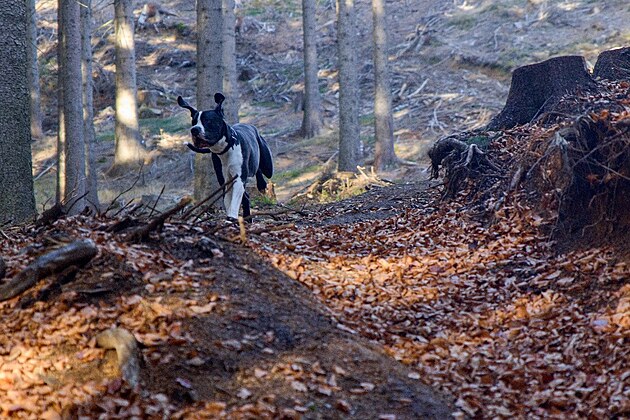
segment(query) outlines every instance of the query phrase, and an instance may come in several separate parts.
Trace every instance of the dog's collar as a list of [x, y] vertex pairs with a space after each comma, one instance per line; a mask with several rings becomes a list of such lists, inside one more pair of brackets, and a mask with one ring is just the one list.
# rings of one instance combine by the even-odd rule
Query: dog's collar
[[230, 130], [231, 138], [232, 141], [228, 142], [228, 144], [223, 151], [215, 154], [219, 155], [222, 155], [226, 153], [238, 143], [237, 135], [234, 129], [230, 126], [228, 126], [229, 130]]

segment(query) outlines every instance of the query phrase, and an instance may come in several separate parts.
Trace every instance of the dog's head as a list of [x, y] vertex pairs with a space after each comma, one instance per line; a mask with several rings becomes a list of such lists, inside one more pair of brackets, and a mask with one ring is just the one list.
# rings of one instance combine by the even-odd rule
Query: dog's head
[[193, 144], [198, 148], [208, 148], [213, 146], [223, 139], [227, 139], [228, 129], [227, 125], [224, 119], [224, 113], [222, 107], [225, 97], [220, 93], [215, 93], [214, 98], [217, 105], [214, 110], [203, 111], [199, 111], [190, 105], [180, 96], [176, 99], [180, 107], [190, 110], [192, 121], [191, 133]]

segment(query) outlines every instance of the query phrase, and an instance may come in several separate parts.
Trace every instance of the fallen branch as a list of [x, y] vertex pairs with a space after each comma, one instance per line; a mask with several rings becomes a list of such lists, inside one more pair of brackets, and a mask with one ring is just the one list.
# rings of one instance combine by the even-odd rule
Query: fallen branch
[[[238, 177], [234, 176], [226, 183], [213, 192], [194, 206], [181, 217], [182, 221], [188, 219], [193, 212], [214, 197], [223, 192], [224, 189], [229, 189]], [[214, 204], [214, 201], [210, 204], [210, 205]]]
[[131, 242], [143, 242], [148, 240], [150, 233], [162, 227], [165, 221], [170, 217], [184, 208], [192, 202], [192, 197], [186, 196], [180, 200], [180, 201], [177, 205], [151, 220], [148, 224], [137, 227], [128, 234], [127, 240]]
[[63, 247], [50, 252], [39, 257], [7, 283], [0, 288], [0, 302], [14, 297], [34, 286], [40, 280], [48, 276], [63, 271], [70, 265], [82, 266], [88, 263], [93, 257], [97, 255], [98, 250], [94, 242], [88, 239], [84, 239], [75, 241]]
[[5, 277], [6, 271], [6, 264], [1, 256], [0, 257], [0, 280]]
[[139, 384], [140, 362], [138, 346], [138, 342], [133, 334], [126, 330], [121, 328], [112, 328], [101, 333], [95, 338], [98, 346], [105, 349], [115, 349], [117, 354], [118, 366], [124, 380], [133, 388]]

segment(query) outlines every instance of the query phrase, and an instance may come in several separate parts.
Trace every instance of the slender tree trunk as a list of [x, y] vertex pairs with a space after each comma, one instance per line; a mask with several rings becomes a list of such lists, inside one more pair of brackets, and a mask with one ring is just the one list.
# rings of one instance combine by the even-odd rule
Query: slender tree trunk
[[85, 198], [78, 198], [85, 195], [87, 185], [85, 167], [85, 149], [83, 117], [83, 106], [81, 60], [81, 43], [80, 4], [75, 1], [61, 1], [64, 30], [64, 64], [62, 76], [64, 116], [63, 122], [66, 135], [66, 190], [64, 198], [64, 204], [73, 206], [68, 209], [70, 214], [80, 213], [85, 207]]
[[135, 52], [133, 17], [131, 0], [114, 0], [115, 14], [114, 24], [115, 28], [116, 72], [116, 99], [115, 122], [115, 150], [114, 165], [109, 173], [114, 175], [126, 171], [131, 167], [137, 167], [142, 163], [144, 156], [144, 151], [140, 143], [140, 138], [138, 117]]
[[[215, 109], [214, 93], [223, 91], [224, 70], [223, 65], [223, 43], [216, 40], [222, 40], [224, 31], [223, 26], [224, 22], [223, 15], [223, 0], [197, 0], [197, 109], [202, 110]], [[219, 186], [209, 155], [196, 154], [194, 165], [194, 197], [198, 202], [220, 187]]]
[[33, 139], [39, 139], [43, 137], [42, 124], [41, 98], [40, 94], [37, 41], [37, 32], [35, 0], [27, 0], [29, 23], [28, 40], [29, 44], [28, 57], [28, 64], [30, 69], [29, 74], [30, 98], [31, 128], [31, 134]]
[[64, 120], [64, 106], [62, 77], [62, 73], [65, 66], [64, 62], [65, 58], [64, 56], [65, 34], [61, 4], [62, 0], [58, 0], [58, 8], [57, 12], [58, 21], [57, 30], [58, 34], [57, 57], [58, 66], [57, 67], [57, 91], [58, 113], [57, 160], [57, 172], [56, 203], [62, 202], [66, 193], [66, 140]]
[[340, 133], [338, 171], [356, 172], [361, 156], [361, 145], [359, 121], [358, 83], [356, 49], [356, 29], [354, 0], [337, 0], [338, 51], [339, 71], [339, 105]]
[[375, 79], [375, 97], [374, 104], [375, 126], [375, 156], [374, 165], [377, 170], [381, 170], [394, 164], [397, 161], [394, 149], [393, 119], [391, 94], [389, 76], [387, 46], [387, 37], [385, 13], [385, 0], [372, 0], [373, 26], [374, 59]]
[[303, 119], [301, 129], [302, 136], [306, 138], [311, 138], [320, 134], [323, 124], [321, 112], [321, 102], [318, 83], [317, 49], [316, 12], [316, 0], [302, 0], [303, 20], [304, 67], [305, 85]]
[[27, 6], [25, 2], [0, 2], [0, 110], [0, 181], [0, 226], [7, 222], [22, 222], [35, 215], [35, 206], [32, 171], [31, 148], [29, 83], [28, 75], [29, 69], [25, 58], [30, 48], [27, 36], [29, 19], [27, 13]]
[[[197, 7], [197, 105], [198, 109], [203, 110], [213, 109], [216, 105], [214, 101], [214, 93], [221, 92], [225, 95], [226, 100], [223, 106], [226, 119], [230, 125], [238, 121], [238, 108], [239, 104], [236, 74], [235, 29], [234, 0], [197, 0]], [[194, 196], [195, 200], [201, 200], [219, 187], [211, 160], [208, 155], [195, 155]]]
[[223, 0], [223, 60], [222, 64], [223, 68], [223, 93], [226, 98], [224, 105], [225, 117], [229, 124], [234, 124], [239, 121], [238, 112], [240, 104], [237, 80], [236, 57], [236, 45], [235, 28], [236, 24], [235, 11], [235, 0]]
[[95, 159], [95, 134], [94, 123], [93, 100], [92, 56], [91, 36], [92, 30], [92, 0], [82, 0], [84, 7], [81, 7], [82, 56], [82, 71], [83, 105], [84, 135], [86, 156], [87, 194], [86, 198], [89, 204], [97, 209], [99, 208], [98, 190]]

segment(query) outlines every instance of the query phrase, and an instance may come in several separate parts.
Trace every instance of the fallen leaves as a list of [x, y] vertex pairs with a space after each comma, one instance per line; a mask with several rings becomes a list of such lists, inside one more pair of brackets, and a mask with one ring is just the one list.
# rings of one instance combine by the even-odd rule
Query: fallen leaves
[[[393, 356], [418, 370], [412, 378], [424, 378], [457, 398], [457, 406], [466, 417], [567, 416], [606, 417], [625, 412], [630, 388], [622, 379], [629, 377], [630, 350], [626, 344], [630, 315], [630, 286], [620, 284], [630, 279], [630, 269], [608, 248], [593, 248], [558, 254], [552, 250], [553, 244], [541, 231], [548, 221], [520, 202], [506, 202], [493, 225], [487, 226], [469, 217], [454, 203], [436, 211], [430, 207], [407, 210], [394, 217], [345, 225], [301, 226], [250, 239], [252, 246], [290, 276], [308, 286], [339, 317], [338, 328], [349, 333], [358, 333], [381, 342]], [[349, 404], [337, 401], [337, 409], [347, 413], [352, 412]], [[352, 389], [354, 393], [367, 392], [372, 388], [360, 386]]]

